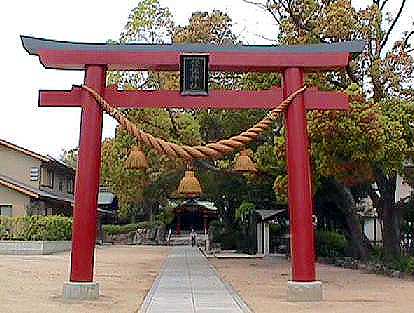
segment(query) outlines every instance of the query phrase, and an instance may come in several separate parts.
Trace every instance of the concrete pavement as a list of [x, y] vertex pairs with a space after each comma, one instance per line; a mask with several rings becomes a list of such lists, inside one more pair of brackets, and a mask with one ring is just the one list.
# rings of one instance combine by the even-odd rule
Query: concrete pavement
[[219, 278], [216, 272], [209, 264], [207, 260], [198, 249], [190, 246], [177, 246], [173, 248], [159, 277], [154, 283], [141, 308], [139, 313], [252, 313], [243, 301], [232, 289]]

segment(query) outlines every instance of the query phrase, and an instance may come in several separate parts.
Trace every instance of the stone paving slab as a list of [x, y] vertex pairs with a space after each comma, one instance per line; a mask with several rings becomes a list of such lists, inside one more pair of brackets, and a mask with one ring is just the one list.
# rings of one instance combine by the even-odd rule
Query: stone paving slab
[[228, 286], [223, 283], [214, 269], [208, 263], [208, 262], [198, 249], [190, 246], [175, 246], [168, 257], [160, 276], [154, 283], [141, 308], [139, 313], [252, 313], [240, 297]]

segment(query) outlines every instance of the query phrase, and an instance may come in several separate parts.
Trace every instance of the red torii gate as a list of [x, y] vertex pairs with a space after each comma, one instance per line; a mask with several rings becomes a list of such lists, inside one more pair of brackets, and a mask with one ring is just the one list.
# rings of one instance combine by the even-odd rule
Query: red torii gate
[[[85, 71], [84, 84], [96, 90], [110, 103], [119, 108], [196, 108], [244, 109], [251, 108], [271, 109], [292, 93], [304, 85], [304, 72], [337, 70], [348, 66], [353, 54], [362, 52], [365, 42], [357, 41], [337, 43], [294, 46], [225, 46], [190, 44], [97, 44], [64, 42], [21, 36], [23, 46], [30, 55], [37, 55], [45, 68]], [[314, 232], [312, 221], [312, 204], [310, 159], [306, 117], [306, 110], [318, 109], [323, 110], [346, 110], [349, 106], [347, 94], [337, 92], [324, 92], [308, 88], [303, 94], [296, 97], [289, 107], [286, 115], [289, 199], [292, 260], [292, 279], [288, 288], [288, 298], [295, 301], [320, 300], [322, 296], [321, 283], [316, 281], [315, 269]], [[94, 250], [96, 235], [97, 199], [99, 186], [102, 126], [102, 110], [89, 93], [81, 88], [74, 87], [69, 91], [39, 91], [39, 107], [81, 107], [82, 111], [77, 175], [76, 179], [70, 281], [65, 287], [65, 296], [78, 298], [97, 297], [99, 292], [97, 284], [93, 282]], [[283, 76], [283, 87], [262, 91], [211, 91], [207, 97], [182, 96], [179, 91], [120, 91], [106, 87], [106, 70], [179, 71], [180, 55], [189, 53], [208, 53], [210, 71], [251, 72], [281, 72]]]

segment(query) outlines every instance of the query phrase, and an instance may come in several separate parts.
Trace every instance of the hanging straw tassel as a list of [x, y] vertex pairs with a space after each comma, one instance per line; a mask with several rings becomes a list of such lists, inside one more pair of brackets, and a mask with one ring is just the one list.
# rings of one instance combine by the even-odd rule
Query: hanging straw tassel
[[253, 173], [257, 172], [257, 169], [251, 158], [252, 152], [250, 149], [246, 149], [241, 151], [238, 157], [236, 158], [235, 163], [233, 169], [235, 172], [244, 173]]
[[144, 170], [148, 168], [149, 166], [148, 161], [145, 155], [141, 149], [137, 146], [134, 146], [131, 151], [125, 163], [125, 167], [128, 169], [139, 170]]
[[185, 175], [181, 180], [177, 191], [178, 193], [179, 194], [184, 195], [188, 197], [196, 197], [202, 194], [202, 190], [201, 186], [197, 178], [192, 170], [187, 170], [186, 172], [185, 170]]

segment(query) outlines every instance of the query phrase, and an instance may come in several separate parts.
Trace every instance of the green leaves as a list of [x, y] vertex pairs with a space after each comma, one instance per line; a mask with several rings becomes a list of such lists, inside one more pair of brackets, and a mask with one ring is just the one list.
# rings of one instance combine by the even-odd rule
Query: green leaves
[[0, 217], [0, 239], [34, 241], [52, 241], [71, 240], [72, 228], [72, 219], [67, 217], [59, 216], [41, 216], [36, 215], [32, 216], [12, 217]]
[[254, 212], [256, 208], [255, 204], [251, 202], [243, 201], [240, 206], [236, 209], [235, 216], [236, 220], [237, 220], [243, 224], [248, 222], [248, 216]]
[[141, 0], [135, 8], [131, 12], [123, 32], [121, 33], [120, 40], [122, 42], [135, 42], [158, 43], [165, 43], [169, 42], [174, 26], [173, 18], [171, 13], [167, 7], [161, 7], [161, 6], [158, 0]]
[[333, 231], [319, 231], [316, 233], [317, 237], [317, 252], [318, 256], [323, 257], [340, 257], [345, 255], [345, 250], [348, 246], [348, 241], [344, 235]]

